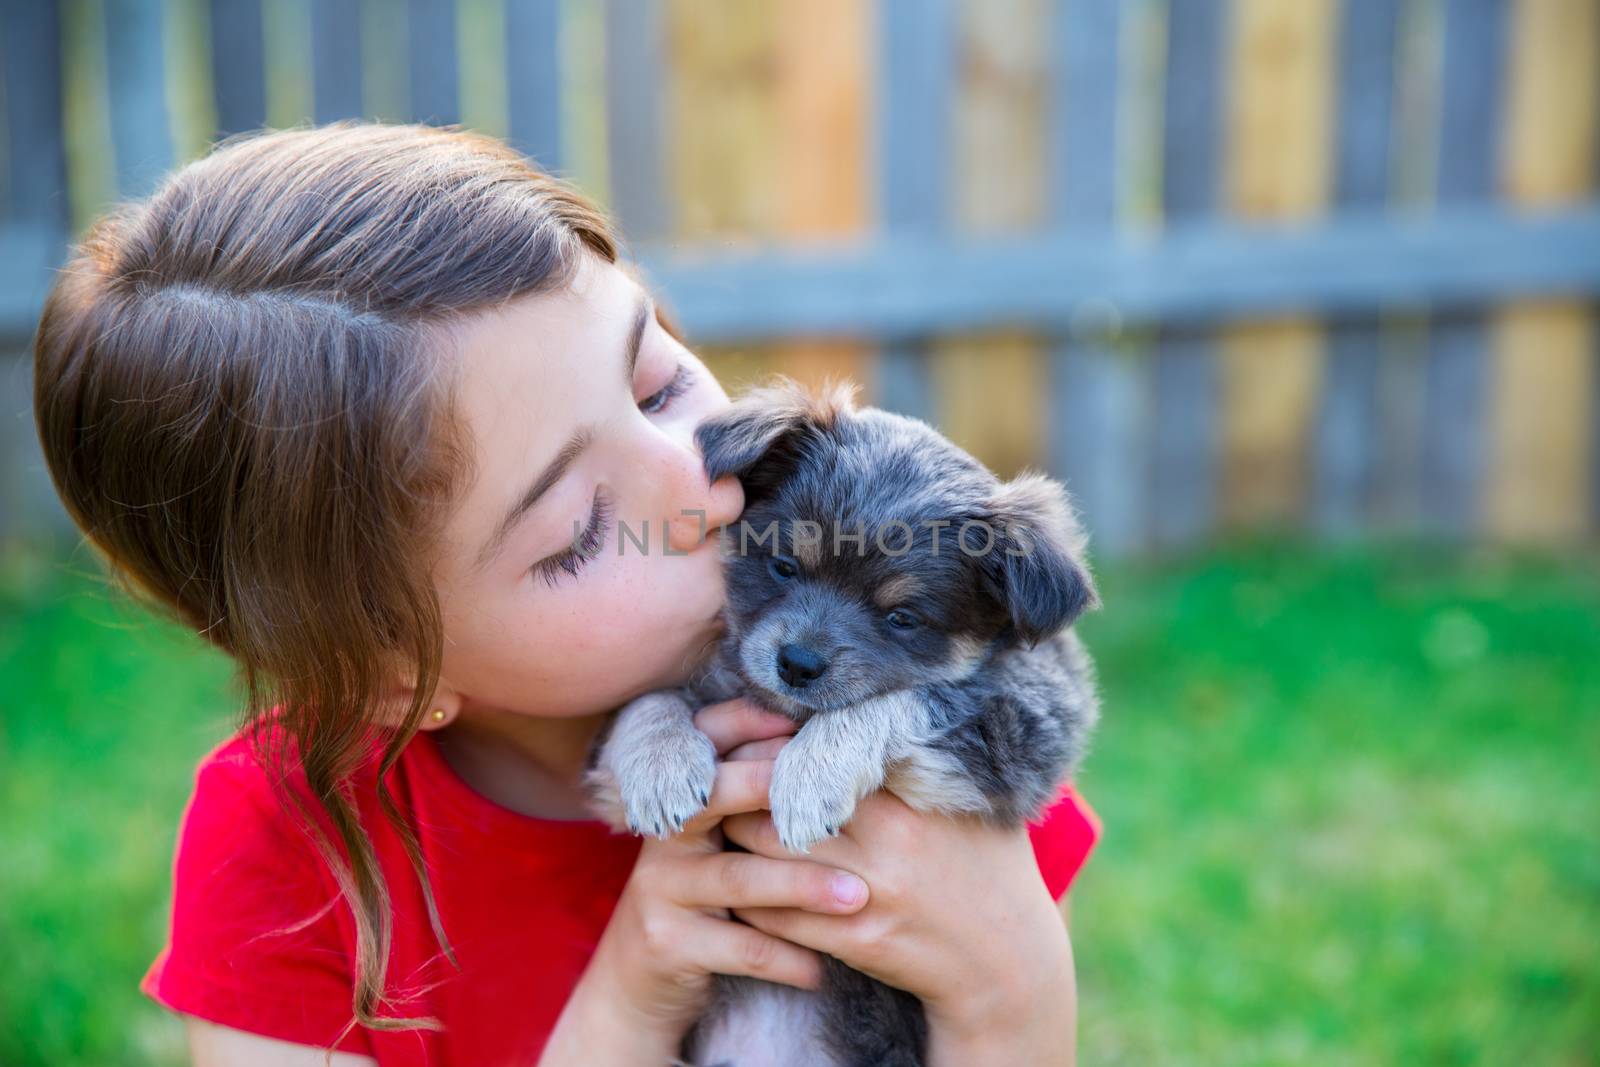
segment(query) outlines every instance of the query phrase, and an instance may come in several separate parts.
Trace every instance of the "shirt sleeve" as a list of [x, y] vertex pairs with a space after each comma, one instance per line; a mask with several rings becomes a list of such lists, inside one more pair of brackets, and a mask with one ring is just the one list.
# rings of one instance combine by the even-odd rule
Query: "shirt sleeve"
[[[281, 808], [264, 773], [245, 752], [218, 759], [213, 753], [197, 769], [194, 789], [181, 821], [173, 867], [173, 891], [169, 938], [139, 984], [139, 989], [164, 1007], [243, 1031], [320, 1048], [372, 1055], [365, 1029], [356, 1026], [336, 1045], [332, 1044], [352, 1018], [352, 961], [334, 916], [334, 908], [346, 908], [316, 849]], [[298, 930], [280, 930], [313, 919]]]
[[1100, 837], [1101, 829], [1100, 819], [1071, 785], [1062, 785], [1057, 798], [1028, 828], [1040, 869], [1052, 898], [1058, 902], [1063, 898]]

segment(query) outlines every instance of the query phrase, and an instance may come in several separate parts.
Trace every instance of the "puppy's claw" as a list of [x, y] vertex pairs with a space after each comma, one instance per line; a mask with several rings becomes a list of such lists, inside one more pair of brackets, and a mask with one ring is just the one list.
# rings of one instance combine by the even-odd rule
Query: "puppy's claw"
[[789, 755], [800, 751], [791, 746], [785, 748], [774, 769], [770, 793], [772, 817], [781, 843], [791, 853], [806, 854], [816, 842], [836, 836], [854, 812], [858, 791], [850, 778], [840, 778], [834, 765], [817, 766], [812, 760]]
[[609, 762], [615, 765], [622, 803], [642, 834], [650, 832], [663, 839], [675, 831], [681, 832], [684, 825], [705, 806], [716, 771], [715, 748], [704, 734], [689, 727], [685, 731], [653, 737], [648, 748], [631, 749], [616, 741], [606, 754]]

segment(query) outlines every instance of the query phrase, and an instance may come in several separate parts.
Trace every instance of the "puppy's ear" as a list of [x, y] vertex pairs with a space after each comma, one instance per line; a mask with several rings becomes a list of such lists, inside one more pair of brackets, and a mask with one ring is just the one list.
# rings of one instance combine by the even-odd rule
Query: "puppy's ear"
[[814, 393], [787, 376], [777, 375], [771, 384], [749, 390], [727, 409], [698, 425], [695, 435], [710, 481], [732, 473], [747, 483], [760, 467], [770, 477], [792, 466], [807, 435], [830, 429], [841, 415], [853, 409], [857, 385], [851, 382], [827, 382]]
[[993, 549], [984, 555], [985, 574], [992, 593], [1010, 616], [1012, 633], [1031, 648], [1039, 640], [1071, 624], [1083, 611], [1099, 606], [1099, 599], [1085, 557], [1086, 538], [1074, 514], [1064, 485], [1037, 472], [1025, 472], [1000, 486], [990, 504], [990, 520], [996, 528]]

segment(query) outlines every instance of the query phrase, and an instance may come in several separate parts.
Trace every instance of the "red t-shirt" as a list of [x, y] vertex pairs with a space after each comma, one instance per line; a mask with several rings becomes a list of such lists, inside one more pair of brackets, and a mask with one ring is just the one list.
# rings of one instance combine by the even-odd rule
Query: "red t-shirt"
[[[383, 1067], [532, 1067], [607, 924], [643, 841], [611, 832], [603, 822], [536, 819], [503, 807], [475, 792], [445, 761], [431, 732], [422, 731], [407, 745], [388, 778], [396, 804], [416, 829], [442, 922], [462, 969], [457, 973], [435, 942], [419, 885], [399, 839], [377, 806], [375, 757], [355, 784], [357, 805], [393, 898], [393, 942], [385, 991], [413, 997], [378, 1015], [436, 1016], [446, 1029], [385, 1032], [355, 1026], [335, 1048], [374, 1057]], [[177, 841], [170, 937], [140, 983], [140, 990], [167, 1007], [233, 1028], [312, 1046], [328, 1047], [351, 1019], [356, 936], [350, 910], [314, 847], [280, 806], [242, 731], [223, 741], [200, 761]], [[1054, 898], [1061, 898], [1098, 836], [1098, 820], [1070, 788], [1030, 830], [1044, 880]], [[294, 933], [271, 932], [314, 915], [318, 918]], [[303, 774], [290, 777], [306, 797]]]

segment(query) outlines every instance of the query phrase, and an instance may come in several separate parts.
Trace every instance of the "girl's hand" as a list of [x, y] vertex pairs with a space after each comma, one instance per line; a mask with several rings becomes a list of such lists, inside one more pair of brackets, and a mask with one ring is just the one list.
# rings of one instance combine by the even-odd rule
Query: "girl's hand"
[[[1075, 992], [1070, 943], [1063, 921], [1044, 884], [1026, 827], [999, 829], [974, 818], [919, 813], [885, 790], [865, 796], [839, 835], [814, 844], [810, 859], [859, 874], [872, 890], [869, 904], [848, 915], [817, 914], [781, 906], [736, 907], [733, 914], [761, 930], [836, 957], [852, 967], [922, 999], [930, 1025], [930, 1062], [958, 1062], [981, 1056], [984, 1062], [1071, 1063], [1075, 1025]], [[725, 836], [759, 856], [788, 857], [767, 811], [729, 815], [722, 823]], [[764, 760], [774, 758], [788, 737], [747, 743], [729, 754]]]
[[[712, 973], [745, 975], [815, 990], [821, 983], [821, 960], [816, 952], [730, 919], [730, 909], [751, 907], [845, 915], [860, 908], [867, 890], [857, 877], [812, 860], [724, 852], [720, 823], [726, 816], [766, 809], [773, 760], [720, 761], [707, 807], [667, 841], [645, 837], [634, 869], [591, 960], [551, 1039], [555, 1045], [570, 1014], [589, 1023], [574, 1022], [571, 1029], [604, 1030], [608, 1022], [631, 1028], [638, 1041], [631, 1048], [637, 1055], [673, 1054], [684, 1033], [708, 1005]], [[720, 757], [747, 742], [795, 732], [795, 723], [741, 699], [706, 707], [696, 714], [696, 725], [711, 738]], [[842, 901], [834, 886], [841, 875], [859, 895]], [[548, 1062], [563, 1062], [553, 1051]]]

